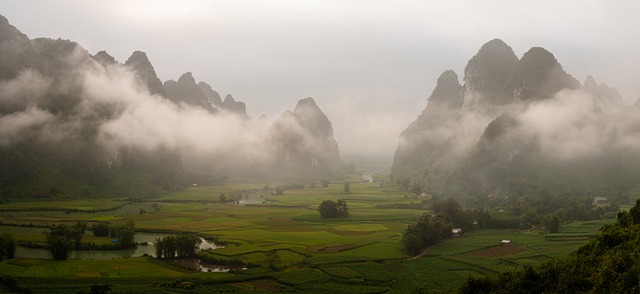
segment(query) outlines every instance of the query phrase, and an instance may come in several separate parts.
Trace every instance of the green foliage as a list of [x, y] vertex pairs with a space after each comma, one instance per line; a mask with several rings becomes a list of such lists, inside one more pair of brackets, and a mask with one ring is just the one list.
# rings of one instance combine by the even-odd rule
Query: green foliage
[[349, 214], [346, 201], [340, 199], [336, 200], [338, 201], [328, 200], [323, 201], [320, 205], [319, 209], [321, 217], [326, 218], [348, 217]]
[[560, 225], [560, 221], [557, 215], [554, 214], [554, 215], [548, 217], [545, 223], [546, 228], [548, 229], [550, 233], [558, 233], [559, 231]]
[[[524, 289], [530, 293], [543, 293], [547, 292], [564, 293], [637, 293], [640, 289], [640, 233], [640, 224], [634, 222], [633, 213], [618, 213], [618, 223], [604, 226], [599, 234], [578, 250], [576, 255], [566, 259], [548, 262], [538, 267], [525, 267], [521, 269], [500, 273], [497, 278], [482, 277], [484, 278], [470, 277], [458, 288], [458, 293], [511, 293], [520, 292]], [[631, 209], [637, 212], [640, 208], [640, 201]]]
[[97, 285], [92, 285], [90, 288], [91, 293], [94, 294], [105, 294], [112, 290], [113, 286], [114, 285], [108, 284], [95, 284]]
[[95, 236], [99, 236], [104, 237], [109, 236], [109, 225], [105, 223], [97, 223], [92, 226], [92, 231]]
[[13, 259], [15, 255], [16, 247], [16, 242], [14, 238], [11, 234], [5, 232], [5, 233], [0, 234], [0, 262], [5, 257], [9, 259]]
[[201, 242], [200, 238], [192, 234], [181, 234], [177, 235], [169, 235], [162, 238], [158, 238], [155, 240], [156, 252], [156, 258], [184, 258], [197, 257], [199, 245]]
[[52, 226], [50, 230], [46, 235], [47, 245], [54, 259], [59, 260], [65, 260], [68, 258], [68, 254], [69, 250], [73, 247], [74, 237], [78, 232], [73, 228], [71, 228], [63, 224]]
[[435, 244], [438, 241], [450, 237], [452, 226], [441, 219], [431, 214], [423, 214], [416, 223], [410, 224], [404, 232], [402, 237], [401, 242], [406, 253], [412, 255], [416, 255], [425, 247]]
[[347, 182], [347, 183], [344, 184], [343, 188], [343, 192], [346, 193], [350, 193], [351, 191], [351, 184]]
[[279, 270], [279, 266], [281, 263], [281, 259], [276, 250], [268, 251], [265, 255], [265, 260], [270, 270], [275, 271]]

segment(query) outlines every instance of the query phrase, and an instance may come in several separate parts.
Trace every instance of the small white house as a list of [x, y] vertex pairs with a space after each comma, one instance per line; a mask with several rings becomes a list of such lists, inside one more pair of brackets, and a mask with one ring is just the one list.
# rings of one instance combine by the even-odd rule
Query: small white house
[[453, 228], [451, 231], [452, 237], [460, 237], [462, 234], [462, 229], [460, 228]]
[[512, 245], [512, 241], [510, 240], [502, 240], [501, 243], [502, 246], [510, 246]]

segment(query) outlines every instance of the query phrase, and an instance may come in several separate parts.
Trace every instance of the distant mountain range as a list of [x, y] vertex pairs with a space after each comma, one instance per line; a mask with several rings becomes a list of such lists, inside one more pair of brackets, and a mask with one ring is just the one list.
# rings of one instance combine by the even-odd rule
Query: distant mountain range
[[519, 60], [510, 47], [501, 40], [495, 39], [485, 43], [466, 65], [462, 85], [455, 71], [445, 71], [440, 77], [423, 113], [403, 131], [395, 155], [392, 170], [393, 180], [407, 189], [464, 198], [470, 203], [485, 200], [487, 195], [522, 196], [543, 193], [560, 193], [593, 194], [605, 196], [632, 191], [640, 185], [640, 108], [626, 105], [617, 90], [603, 83], [599, 84], [590, 75], [582, 84], [566, 72], [551, 53], [540, 47], [531, 48]]
[[316, 180], [334, 177], [344, 172], [346, 167], [340, 158], [331, 123], [312, 98], [301, 99], [293, 111], [285, 111], [280, 118], [248, 118], [245, 104], [228, 95], [224, 99], [206, 82], [197, 82], [189, 71], [176, 80], [160, 81], [145, 52], [135, 51], [123, 65], [103, 50], [93, 55], [76, 43], [68, 40], [40, 38], [32, 40], [10, 24], [6, 18], [0, 16], [0, 198], [61, 195], [80, 196], [109, 196], [138, 195], [183, 187], [194, 184], [214, 184], [222, 182], [229, 176], [245, 176], [285, 181]]

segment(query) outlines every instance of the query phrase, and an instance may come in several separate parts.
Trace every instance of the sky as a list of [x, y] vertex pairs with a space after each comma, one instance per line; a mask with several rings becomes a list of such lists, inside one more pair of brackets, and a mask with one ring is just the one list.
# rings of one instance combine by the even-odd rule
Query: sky
[[104, 49], [122, 63], [136, 50], [145, 51], [161, 80], [176, 79], [189, 70], [197, 81], [205, 81], [223, 96], [229, 94], [246, 103], [249, 115], [254, 118], [264, 114], [274, 118], [294, 106], [299, 99], [313, 97], [333, 124], [335, 136], [344, 160], [359, 163], [391, 163], [399, 135], [423, 110], [439, 75], [446, 70], [453, 69], [462, 81], [464, 66], [485, 42], [498, 37], [512, 47], [518, 57], [534, 46], [543, 47], [553, 53], [566, 71], [582, 82], [588, 75], [617, 88], [629, 105], [640, 99], [640, 17], [640, 1], [573, 1], [500, 1], [494, 0], [480, 1], [277, 0], [200, 1], [196, 0], [91, 0], [2, 0], [0, 4], [0, 14], [8, 18], [10, 23], [31, 38], [43, 37], [68, 39], [78, 42], [92, 54]]

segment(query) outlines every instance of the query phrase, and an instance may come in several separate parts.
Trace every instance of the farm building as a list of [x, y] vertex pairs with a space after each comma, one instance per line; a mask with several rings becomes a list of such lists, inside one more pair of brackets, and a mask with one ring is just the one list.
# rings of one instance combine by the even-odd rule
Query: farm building
[[462, 229], [460, 228], [453, 228], [451, 231], [452, 237], [460, 237], [462, 234]]

